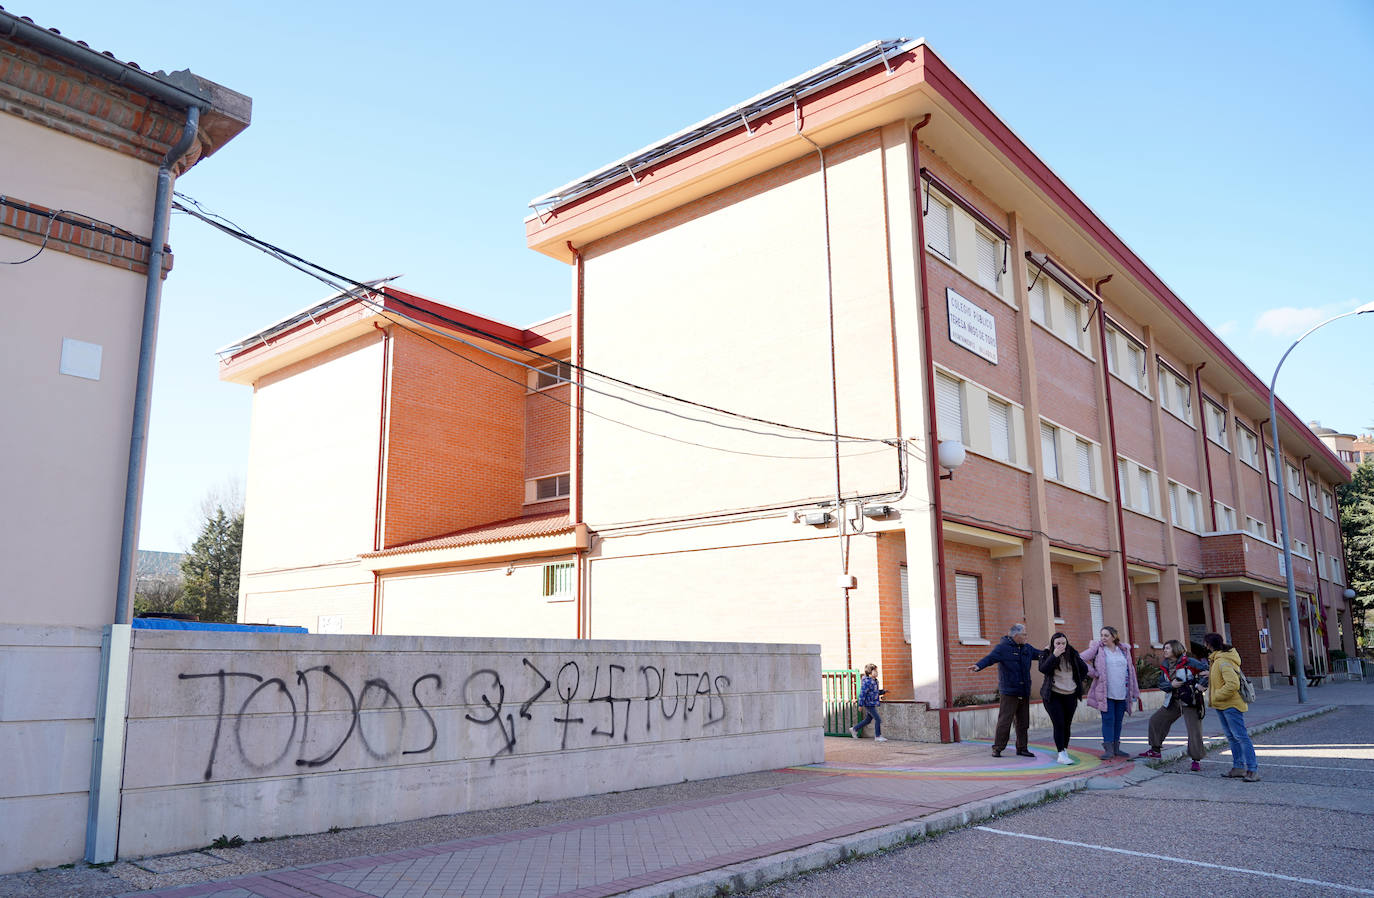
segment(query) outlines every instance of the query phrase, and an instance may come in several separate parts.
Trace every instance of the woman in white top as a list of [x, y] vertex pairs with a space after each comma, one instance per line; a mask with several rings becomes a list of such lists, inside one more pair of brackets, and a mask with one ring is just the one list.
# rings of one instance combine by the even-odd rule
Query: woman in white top
[[1129, 758], [1129, 754], [1121, 750], [1120, 736], [1123, 719], [1139, 699], [1139, 690], [1135, 666], [1129, 647], [1120, 642], [1115, 627], [1103, 626], [1099, 637], [1081, 655], [1094, 679], [1086, 699], [1087, 704], [1101, 713], [1103, 746], [1102, 760]]

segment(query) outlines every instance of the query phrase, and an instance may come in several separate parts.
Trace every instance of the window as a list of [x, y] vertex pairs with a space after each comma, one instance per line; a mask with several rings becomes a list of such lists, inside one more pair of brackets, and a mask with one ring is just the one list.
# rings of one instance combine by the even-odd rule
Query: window
[[1128, 506], [1129, 487], [1128, 470], [1127, 465], [1124, 459], [1118, 459], [1117, 464], [1118, 500], [1123, 506]]
[[1310, 549], [1306, 541], [1294, 539], [1291, 543], [1293, 553], [1307, 559], [1311, 559]]
[[1344, 585], [1341, 560], [1336, 555], [1330, 556], [1331, 578], [1332, 582], [1339, 585]]
[[1134, 339], [1109, 322], [1106, 326], [1106, 335], [1108, 370], [1129, 385], [1142, 392], [1148, 394], [1148, 385], [1145, 368], [1145, 351]]
[[1274, 451], [1271, 449], [1266, 449], [1268, 476], [1271, 483], [1277, 484], [1278, 468]]
[[1307, 487], [1308, 501], [1314, 508], [1318, 506], [1319, 500], [1319, 490], [1315, 483], [1309, 479], [1307, 482]]
[[1286, 470], [1287, 488], [1290, 495], [1296, 498], [1302, 499], [1302, 479], [1299, 470], [1295, 467], [1285, 462]]
[[1227, 426], [1227, 414], [1223, 408], [1209, 400], [1204, 400], [1204, 409], [1205, 429], [1207, 437], [1224, 449], [1229, 449]]
[[994, 293], [1000, 293], [1000, 282], [1002, 270], [1002, 254], [1000, 250], [1000, 241], [990, 237], [980, 230], [975, 232], [976, 256], [976, 279], [979, 284]]
[[902, 563], [899, 567], [899, 578], [901, 602], [903, 635], [905, 642], [910, 644], [912, 640], [909, 592], [908, 565]]
[[1325, 553], [1318, 549], [1317, 554], [1317, 572], [1318, 576], [1323, 578], [1327, 577], [1329, 569], [1327, 565], [1327, 559]]
[[1178, 527], [1200, 533], [1207, 529], [1202, 514], [1201, 495], [1195, 490], [1175, 481], [1170, 481], [1168, 490], [1172, 523]]
[[1236, 430], [1240, 460], [1258, 471], [1260, 463], [1258, 446], [1259, 442], [1258, 437], [1246, 427], [1237, 423]]
[[991, 452], [994, 458], [1009, 462], [1013, 461], [1011, 433], [1011, 406], [1007, 403], [989, 396], [988, 407]]
[[1099, 592], [1089, 592], [1090, 608], [1090, 614], [1092, 625], [1092, 638], [1096, 639], [1104, 624], [1102, 598]]
[[956, 598], [959, 637], [961, 641], [979, 642], [983, 640], [981, 622], [980, 582], [978, 576], [965, 574], [955, 574]]
[[1190, 382], [1161, 363], [1157, 372], [1161, 404], [1164, 409], [1189, 424], [1193, 424]]
[[566, 383], [571, 380], [572, 369], [569, 362], [557, 362], [540, 366], [529, 372], [530, 381], [527, 385], [531, 391], [541, 390]]
[[1246, 515], [1247, 529], [1255, 535], [1263, 539], [1268, 539], [1268, 527], [1266, 523], [1252, 516]]
[[1213, 501], [1217, 519], [1217, 527], [1220, 532], [1227, 532], [1236, 530], [1236, 514], [1235, 510], [1218, 501]]
[[1161, 645], [1159, 618], [1159, 609], [1158, 602], [1153, 600], [1147, 600], [1146, 605], [1147, 617], [1149, 633], [1149, 638], [1151, 646], [1157, 646]]
[[1146, 514], [1155, 514], [1155, 508], [1154, 504], [1156, 491], [1155, 482], [1155, 474], [1147, 469], [1139, 468], [1139, 503], [1136, 510]]
[[949, 261], [953, 258], [951, 242], [952, 207], [937, 196], [927, 188], [927, 206], [924, 218], [924, 228], [928, 248], [936, 252]]
[[570, 496], [570, 475], [565, 473], [526, 481], [526, 503], [546, 501]]
[[1042, 421], [1041, 426], [1041, 444], [1042, 448], [1044, 477], [1048, 479], [1061, 480], [1057, 441], [1057, 428]]
[[1043, 325], [1048, 325], [1046, 312], [1047, 306], [1047, 287], [1048, 279], [1042, 272], [1037, 278], [1034, 267], [1028, 275], [1035, 280], [1029, 291], [1030, 303], [1030, 313], [1032, 320]]
[[1076, 439], [1076, 450], [1078, 474], [1078, 487], [1086, 492], [1097, 493], [1092, 461], [1093, 445], [1081, 439]]
[[963, 406], [960, 381], [942, 373], [936, 373], [936, 404], [938, 437], [942, 440], [957, 440], [964, 443]]
[[571, 596], [573, 589], [573, 572], [574, 566], [572, 562], [543, 565], [542, 578], [542, 596], [549, 598], [561, 598]]
[[1064, 295], [1062, 302], [1062, 311], [1063, 311], [1061, 336], [1073, 345], [1081, 349], [1083, 344], [1083, 334], [1081, 329], [1080, 314], [1081, 304], [1078, 300]]
[[1052, 584], [1052, 604], [1053, 616], [1056, 622], [1060, 622], [1063, 620], [1060, 602], [1060, 596], [1058, 584]]
[[1335, 503], [1332, 491], [1323, 491], [1322, 496], [1322, 501], [1324, 514], [1330, 519], [1335, 520]]

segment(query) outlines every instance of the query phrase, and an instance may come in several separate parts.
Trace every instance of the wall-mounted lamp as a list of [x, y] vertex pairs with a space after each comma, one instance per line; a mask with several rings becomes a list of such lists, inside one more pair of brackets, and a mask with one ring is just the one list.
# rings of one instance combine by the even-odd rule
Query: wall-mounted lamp
[[1346, 588], [1342, 593], [1343, 597], [1348, 601], [1355, 599], [1357, 595], [1356, 591], [1350, 588]]
[[954, 470], [958, 468], [964, 461], [966, 457], [966, 449], [959, 440], [945, 440], [938, 443], [937, 458], [940, 467], [947, 469], [949, 473], [940, 475], [941, 480], [952, 480]]
[[824, 526], [829, 524], [833, 518], [829, 511], [814, 511], [803, 514], [801, 517], [802, 522], [811, 526]]
[[505, 571], [505, 575], [509, 576], [513, 574], [515, 567], [513, 563], [509, 563]]

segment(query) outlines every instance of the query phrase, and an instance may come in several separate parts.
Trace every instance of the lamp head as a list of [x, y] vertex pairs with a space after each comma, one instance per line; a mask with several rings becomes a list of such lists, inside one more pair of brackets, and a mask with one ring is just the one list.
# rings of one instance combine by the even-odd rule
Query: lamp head
[[1350, 588], [1346, 588], [1342, 593], [1343, 597], [1348, 601], [1352, 600], [1357, 596], [1356, 591]]
[[1369, 302], [1362, 305], [1355, 310], [1356, 314], [1362, 314], [1374, 312], [1374, 302]]
[[958, 467], [965, 461], [966, 451], [961, 441], [955, 440], [944, 440], [939, 443], [937, 453], [937, 459], [940, 466], [952, 471]]

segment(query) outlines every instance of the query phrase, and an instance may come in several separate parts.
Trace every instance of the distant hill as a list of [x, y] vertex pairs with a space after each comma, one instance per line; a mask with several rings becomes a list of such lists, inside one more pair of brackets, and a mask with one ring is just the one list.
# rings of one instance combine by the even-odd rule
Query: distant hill
[[136, 560], [136, 581], [159, 581], [178, 580], [181, 576], [181, 562], [186, 557], [184, 553], [138, 550]]

